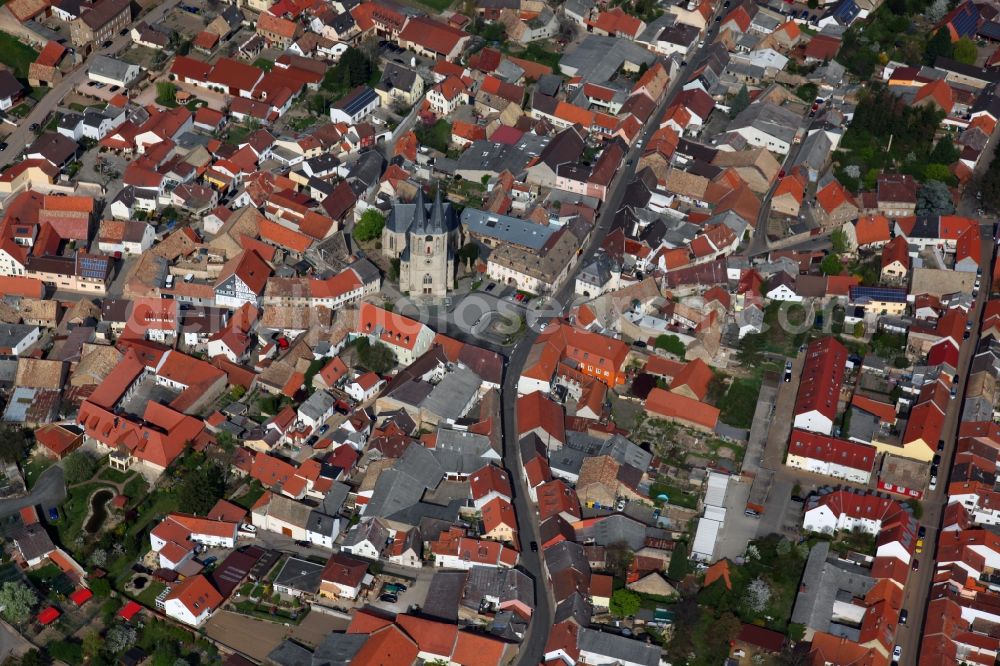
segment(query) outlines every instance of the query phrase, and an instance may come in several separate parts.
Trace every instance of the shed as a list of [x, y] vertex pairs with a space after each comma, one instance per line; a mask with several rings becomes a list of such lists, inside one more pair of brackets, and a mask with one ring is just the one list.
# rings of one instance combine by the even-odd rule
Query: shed
[[61, 612], [54, 607], [50, 606], [40, 612], [37, 619], [42, 626], [50, 624], [61, 616]]

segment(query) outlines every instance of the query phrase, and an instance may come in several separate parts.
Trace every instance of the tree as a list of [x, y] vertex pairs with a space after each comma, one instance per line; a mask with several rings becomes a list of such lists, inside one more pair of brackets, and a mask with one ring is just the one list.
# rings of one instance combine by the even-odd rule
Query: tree
[[31, 432], [26, 429], [5, 425], [0, 428], [0, 460], [10, 463], [21, 463], [26, 456], [32, 445]]
[[838, 275], [843, 271], [843, 266], [839, 255], [835, 253], [832, 253], [825, 256], [820, 265], [820, 269], [823, 275]]
[[375, 76], [377, 70], [372, 61], [363, 51], [354, 47], [348, 47], [337, 64], [327, 70], [322, 83], [323, 88], [338, 95], [342, 95], [359, 85], [370, 82]]
[[368, 208], [362, 215], [360, 219], [354, 228], [354, 237], [360, 242], [367, 242], [380, 238], [384, 227], [385, 217], [377, 210], [373, 208]]
[[849, 248], [846, 233], [841, 229], [836, 229], [831, 232], [831, 239], [832, 249], [834, 253], [839, 254], [845, 253]]
[[216, 464], [203, 464], [196, 469], [188, 471], [176, 490], [181, 511], [199, 515], [205, 515], [225, 493], [225, 479], [222, 471]]
[[37, 602], [37, 598], [33, 590], [20, 581], [7, 581], [0, 588], [0, 605], [3, 609], [0, 613], [9, 623], [19, 626], [29, 619], [33, 608]]
[[959, 159], [960, 153], [948, 135], [947, 135], [940, 139], [931, 152], [928, 159], [932, 163], [946, 165], [950, 165]]
[[734, 117], [747, 108], [750, 103], [750, 99], [749, 92], [745, 83], [734, 97], [730, 107], [730, 117]]
[[[92, 631], [83, 637], [83, 653], [89, 657], [94, 657], [100, 653], [104, 645], [104, 640], [100, 633], [96, 631]], [[80, 663], [70, 661], [69, 663]]]
[[816, 84], [810, 82], [800, 85], [795, 92], [796, 96], [802, 100], [811, 103], [816, 97], [818, 92], [818, 88]]
[[83, 662], [84, 649], [80, 642], [64, 640], [49, 643], [46, 648], [49, 655], [53, 658], [68, 664], [77, 664]]
[[620, 578], [625, 578], [634, 560], [634, 554], [625, 542], [609, 544], [606, 548], [606, 566], [609, 572]]
[[916, 215], [949, 215], [955, 213], [954, 201], [946, 185], [938, 180], [929, 180], [920, 186], [917, 193]]
[[744, 367], [753, 367], [759, 364], [762, 360], [767, 341], [763, 333], [752, 333], [744, 336], [741, 341], [740, 339], [737, 357], [740, 364]]
[[156, 83], [156, 89], [157, 93], [156, 98], [156, 102], [165, 106], [173, 106], [176, 102], [177, 85], [166, 81], [162, 81]]
[[678, 356], [683, 357], [686, 351], [686, 347], [678, 336], [670, 334], [661, 334], [656, 339], [654, 345], [657, 349], [661, 349]]
[[949, 31], [944, 28], [940, 28], [926, 44], [924, 56], [924, 63], [928, 65], [933, 65], [939, 56], [948, 58], [953, 55], [953, 47]]
[[865, 328], [864, 323], [859, 321], [854, 325], [853, 329], [853, 333], [854, 337], [859, 338], [864, 337]]
[[397, 360], [392, 350], [385, 344], [377, 341], [372, 343], [366, 338], [360, 338], [357, 345], [359, 361], [365, 368], [377, 374], [386, 374], [396, 366]]
[[673, 581], [677, 582], [685, 578], [689, 572], [689, 568], [687, 543], [680, 541], [675, 544], [674, 549], [672, 553], [667, 573], [668, 578]]
[[772, 592], [770, 584], [765, 579], [758, 577], [753, 580], [747, 588], [744, 594], [744, 603], [749, 610], [756, 614], [762, 613], [767, 609], [772, 597]]
[[978, 54], [977, 48], [975, 43], [967, 37], [963, 37], [953, 44], [952, 58], [960, 62], [969, 65], [974, 64]]
[[928, 8], [924, 11], [924, 15], [931, 23], [936, 23], [946, 15], [949, 9], [949, 4], [948, 0], [934, 0]]
[[90, 590], [95, 596], [104, 598], [110, 596], [111, 592], [111, 586], [109, 581], [105, 578], [96, 578], [90, 581]]
[[637, 594], [625, 588], [621, 588], [614, 591], [610, 601], [610, 610], [613, 615], [620, 618], [625, 618], [634, 616], [639, 609], [641, 604], [641, 597]]
[[76, 451], [68, 456], [65, 460], [63, 466], [66, 482], [71, 485], [92, 479], [97, 471], [97, 463], [91, 456], [82, 451]]
[[466, 263], [471, 268], [474, 263], [479, 257], [480, 251], [479, 246], [472, 242], [468, 242], [459, 249], [458, 256], [459, 260]]
[[136, 629], [132, 625], [126, 624], [117, 624], [107, 631], [105, 639], [106, 648], [112, 653], [117, 654], [124, 652], [135, 644], [137, 637]]

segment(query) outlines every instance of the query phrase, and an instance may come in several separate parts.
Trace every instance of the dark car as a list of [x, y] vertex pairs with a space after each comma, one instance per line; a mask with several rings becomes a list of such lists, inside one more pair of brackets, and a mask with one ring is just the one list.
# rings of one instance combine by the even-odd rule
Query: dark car
[[306, 445], [308, 446], [312, 446], [316, 444], [319, 440], [319, 437], [316, 435], [314, 435], [309, 437], [306, 441]]
[[805, 503], [805, 498], [799, 495], [792, 495], [790, 499], [794, 502], [801, 503]]
[[938, 441], [937, 450], [939, 452], [943, 452], [945, 444], [943, 439]]
[[918, 537], [921, 538], [925, 536], [926, 534], [926, 527], [921, 525], [918, 529]]
[[58, 511], [56, 507], [52, 507], [48, 509], [48, 516], [50, 521], [56, 521], [59, 519], [59, 515]]
[[388, 603], [394, 603], [398, 602], [398, 598], [396, 594], [387, 593], [382, 595], [378, 598], [382, 601]]
[[940, 454], [935, 454], [932, 459], [932, 463], [935, 467], [936, 466], [940, 464], [941, 458]]
[[538, 550], [538, 543], [535, 541], [531, 541], [530, 544], [530, 548], [532, 552], [537, 552]]
[[297, 540], [294, 542], [296, 546], [303, 547], [311, 547], [312, 544], [308, 541], [301, 540]]
[[408, 589], [406, 585], [401, 583], [387, 583], [384, 587], [387, 593], [395, 594], [400, 592], [404, 592]]
[[320, 427], [319, 431], [318, 431], [321, 435], [325, 433], [329, 430], [329, 424], [324, 424], [324, 425]]
[[902, 624], [906, 624], [906, 623], [908, 616], [908, 612], [905, 608], [900, 611], [899, 618], [899, 623]]
[[102, 48], [107, 48], [111, 47], [113, 43], [112, 40], [107, 40], [101, 44]]
[[486, 292], [490, 292], [496, 287], [496, 283], [491, 282], [485, 289]]
[[209, 566], [213, 564], [219, 560], [216, 556], [209, 556], [202, 561], [203, 566]]
[[37, 123], [33, 123], [29, 126], [29, 130], [32, 132], [37, 132], [40, 127], [41, 126]]
[[118, 33], [122, 36], [124, 36], [129, 33], [129, 28], [125, 27], [127, 28], [124, 28]]
[[5, 142], [0, 142], [0, 151], [6, 150], [6, 149], [8, 146], [9, 145]]
[[937, 476], [939, 471], [938, 466], [938, 464], [932, 464], [930, 470], [931, 475], [933, 476]]
[[717, 23], [721, 22], [721, 16], [716, 16], [715, 21]]
[[919, 569], [919, 562], [916, 558], [912, 562], [911, 568], [915, 571]]

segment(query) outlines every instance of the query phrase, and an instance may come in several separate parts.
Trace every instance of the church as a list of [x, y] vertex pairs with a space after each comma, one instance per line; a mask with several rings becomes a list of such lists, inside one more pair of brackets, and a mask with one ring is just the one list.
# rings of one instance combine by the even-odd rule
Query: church
[[457, 253], [461, 240], [461, 231], [457, 216], [450, 202], [443, 202], [439, 190], [432, 203], [427, 204], [422, 188], [413, 203], [395, 203], [383, 229], [382, 238], [382, 250], [388, 257], [400, 259], [399, 279], [401, 291], [412, 296], [445, 297], [452, 286], [455, 278]]

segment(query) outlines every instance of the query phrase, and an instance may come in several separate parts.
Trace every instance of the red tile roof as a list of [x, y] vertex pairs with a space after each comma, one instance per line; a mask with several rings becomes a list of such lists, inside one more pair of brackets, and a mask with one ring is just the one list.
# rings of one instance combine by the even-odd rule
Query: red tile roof
[[409, 20], [399, 35], [398, 40], [402, 42], [411, 42], [440, 55], [450, 55], [461, 39], [467, 38], [468, 34], [451, 26], [434, 20], [428, 17], [416, 17]]
[[811, 342], [807, 349], [798, 392], [793, 412], [795, 416], [807, 413], [815, 410], [832, 420], [836, 417], [838, 403], [848, 354], [846, 348], [834, 338], [828, 337]]
[[663, 417], [695, 423], [709, 429], [714, 429], [718, 422], [720, 411], [715, 407], [679, 394], [674, 393], [658, 388], [652, 388], [646, 400], [646, 411]]
[[802, 430], [794, 429], [791, 434], [788, 447], [788, 454], [812, 459], [865, 471], [870, 474], [873, 470], [878, 451], [872, 446], [826, 436]]

